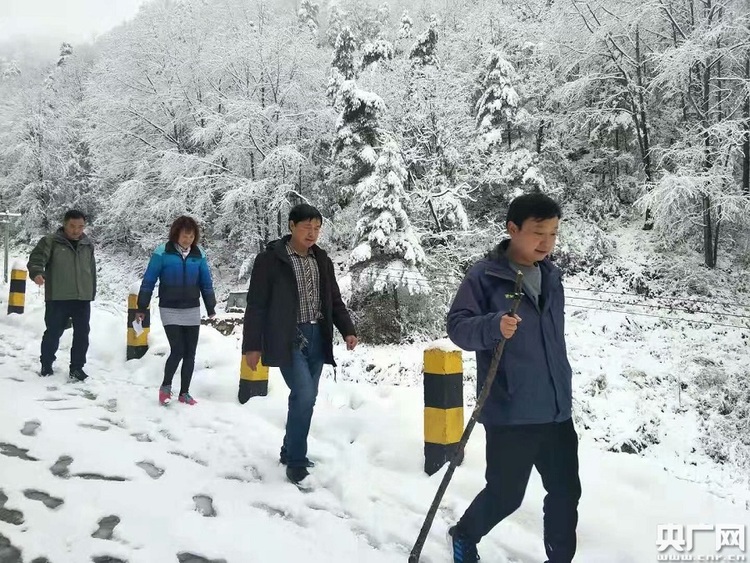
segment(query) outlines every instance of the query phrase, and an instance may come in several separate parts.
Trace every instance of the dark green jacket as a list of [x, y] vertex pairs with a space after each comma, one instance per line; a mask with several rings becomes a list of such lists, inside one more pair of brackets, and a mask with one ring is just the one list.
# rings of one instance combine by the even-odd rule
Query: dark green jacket
[[40, 240], [31, 253], [27, 265], [29, 276], [32, 280], [38, 275], [42, 275], [45, 279], [45, 301], [70, 300], [94, 301], [96, 291], [96, 267], [93, 244], [85, 234], [78, 242], [76, 248], [65, 236], [61, 227], [57, 232], [47, 235]]

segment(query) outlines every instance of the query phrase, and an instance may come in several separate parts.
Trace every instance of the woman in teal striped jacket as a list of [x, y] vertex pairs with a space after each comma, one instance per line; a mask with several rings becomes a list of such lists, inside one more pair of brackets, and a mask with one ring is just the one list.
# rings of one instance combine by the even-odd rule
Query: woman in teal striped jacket
[[160, 282], [159, 299], [160, 315], [171, 350], [165, 365], [163, 381], [159, 391], [159, 402], [166, 406], [171, 400], [172, 394], [171, 390], [172, 380], [178, 365], [182, 362], [179, 401], [190, 405], [197, 404], [188, 391], [193, 373], [200, 326], [200, 299], [202, 295], [209, 318], [215, 316], [216, 301], [210, 272], [205, 253], [198, 245], [200, 238], [199, 228], [195, 220], [186, 216], [181, 216], [174, 221], [170, 229], [168, 242], [156, 248], [150, 260], [142, 281], [138, 297], [138, 318], [143, 319], [150, 302], [156, 283]]

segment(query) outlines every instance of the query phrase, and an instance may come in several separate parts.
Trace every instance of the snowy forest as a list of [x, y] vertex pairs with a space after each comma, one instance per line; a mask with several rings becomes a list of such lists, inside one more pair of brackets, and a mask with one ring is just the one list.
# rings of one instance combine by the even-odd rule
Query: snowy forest
[[562, 202], [567, 226], [555, 258], [568, 273], [598, 266], [611, 248], [603, 234], [613, 221], [630, 221], [649, 232], [656, 246], [666, 252], [698, 257], [706, 272], [723, 262], [747, 267], [750, 244], [750, 14], [745, 0], [532, 0], [375, 1], [161, 0], [145, 4], [135, 18], [88, 44], [62, 44], [55, 62], [17, 56], [8, 44], [0, 52], [0, 208], [24, 213], [14, 236], [28, 242], [58, 226], [63, 211], [74, 206], [89, 214], [89, 231], [99, 247], [143, 257], [164, 239], [168, 224], [183, 212], [198, 218], [213, 267], [244, 285], [255, 254], [269, 241], [287, 232], [286, 215], [291, 206], [304, 200], [322, 209], [326, 219], [324, 244], [342, 252], [353, 275], [351, 300], [366, 340], [399, 342], [405, 338], [441, 335], [450, 295], [468, 265], [498, 241], [509, 200], [521, 193], [540, 189]]

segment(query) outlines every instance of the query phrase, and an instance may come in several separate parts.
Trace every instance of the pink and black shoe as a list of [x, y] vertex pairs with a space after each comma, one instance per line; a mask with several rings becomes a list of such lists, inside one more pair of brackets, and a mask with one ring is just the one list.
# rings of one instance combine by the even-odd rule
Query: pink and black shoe
[[189, 405], [193, 405], [197, 404], [197, 401], [192, 398], [189, 393], [181, 393], [179, 396], [179, 402], [184, 403]]
[[159, 403], [162, 405], [168, 405], [171, 401], [172, 394], [171, 387], [167, 386], [161, 386], [159, 390]]

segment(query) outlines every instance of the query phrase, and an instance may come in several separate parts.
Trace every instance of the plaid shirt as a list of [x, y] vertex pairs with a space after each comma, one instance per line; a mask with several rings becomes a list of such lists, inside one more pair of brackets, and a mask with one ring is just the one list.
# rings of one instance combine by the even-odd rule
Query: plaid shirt
[[311, 248], [305, 256], [296, 252], [289, 243], [286, 244], [287, 250], [296, 277], [299, 299], [299, 306], [297, 319], [298, 323], [306, 323], [317, 322], [321, 317], [320, 280], [320, 271], [314, 253]]

